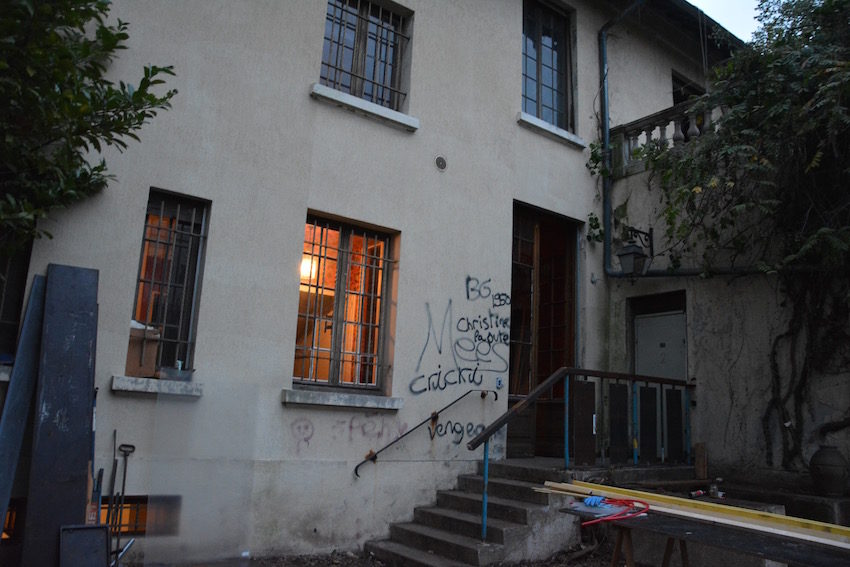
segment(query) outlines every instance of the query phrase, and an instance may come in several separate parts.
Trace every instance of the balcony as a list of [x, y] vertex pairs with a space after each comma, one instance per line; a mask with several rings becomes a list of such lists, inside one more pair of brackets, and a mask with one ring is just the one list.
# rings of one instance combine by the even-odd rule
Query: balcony
[[644, 171], [645, 167], [638, 150], [650, 142], [654, 141], [665, 146], [683, 144], [702, 135], [710, 125], [711, 113], [703, 113], [693, 110], [693, 102], [687, 101], [623, 125], [617, 126], [611, 129], [613, 174], [616, 179]]

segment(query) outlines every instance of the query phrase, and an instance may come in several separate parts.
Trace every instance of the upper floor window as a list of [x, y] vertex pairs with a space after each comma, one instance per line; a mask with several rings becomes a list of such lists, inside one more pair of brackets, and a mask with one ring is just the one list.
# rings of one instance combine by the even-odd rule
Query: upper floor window
[[326, 17], [320, 83], [393, 110], [399, 110], [406, 95], [403, 89], [402, 70], [405, 52], [410, 37], [406, 35], [409, 25], [410, 13], [392, 4], [362, 0], [329, 0]]
[[390, 237], [385, 234], [310, 216], [305, 225], [303, 249], [300, 272], [299, 303], [294, 368], [295, 380], [317, 384], [344, 386], [378, 387], [384, 366], [382, 349], [386, 331], [386, 311], [385, 298], [388, 288], [390, 256]]
[[125, 374], [132, 376], [187, 379], [194, 366], [195, 331], [202, 270], [202, 262], [207, 231], [208, 204], [202, 201], [151, 190], [149, 199], [143, 236]]
[[564, 130], [574, 132], [572, 42], [569, 16], [546, 3], [533, 0], [525, 0], [523, 10], [523, 62], [522, 111]]

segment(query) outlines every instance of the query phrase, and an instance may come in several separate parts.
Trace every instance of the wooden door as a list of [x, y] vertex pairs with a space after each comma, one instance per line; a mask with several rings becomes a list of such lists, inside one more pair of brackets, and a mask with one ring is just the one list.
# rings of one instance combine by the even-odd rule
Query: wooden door
[[[509, 381], [509, 405], [521, 400], [558, 368], [571, 365], [574, 359], [574, 341], [575, 251], [576, 225], [563, 217], [517, 204], [514, 209], [511, 304], [511, 361]], [[559, 384], [511, 423], [508, 429], [508, 457], [541, 455], [563, 456], [563, 385]]]

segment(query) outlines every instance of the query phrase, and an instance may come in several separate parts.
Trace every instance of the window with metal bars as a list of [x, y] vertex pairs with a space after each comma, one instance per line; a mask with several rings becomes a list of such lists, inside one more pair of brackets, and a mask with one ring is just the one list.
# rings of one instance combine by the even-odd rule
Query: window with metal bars
[[390, 251], [390, 237], [385, 234], [310, 216], [306, 223], [300, 274], [297, 332], [293, 373], [296, 380], [305, 383], [346, 387], [379, 388], [384, 367], [382, 358], [385, 329], [385, 297], [389, 279]]
[[404, 53], [410, 36], [406, 35], [409, 25], [410, 13], [393, 4], [363, 0], [328, 0], [320, 77], [321, 84], [394, 110], [400, 109], [406, 95], [402, 87], [402, 69]]
[[126, 375], [133, 376], [187, 379], [194, 365], [195, 330], [209, 207], [206, 202], [152, 190], [149, 199], [143, 236], [127, 358]]
[[567, 14], [545, 3], [532, 0], [525, 0], [523, 10], [523, 61], [522, 110], [527, 113], [559, 128], [569, 131], [574, 131], [574, 103], [573, 66], [571, 20]]

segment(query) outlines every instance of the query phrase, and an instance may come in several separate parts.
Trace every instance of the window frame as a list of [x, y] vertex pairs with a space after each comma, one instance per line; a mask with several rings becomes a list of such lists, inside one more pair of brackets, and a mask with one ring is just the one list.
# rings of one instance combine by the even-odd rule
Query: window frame
[[[406, 105], [409, 86], [409, 56], [413, 12], [393, 2], [386, 0], [328, 0], [326, 7], [319, 84], [394, 111], [403, 112]], [[386, 52], [392, 51], [390, 58], [384, 59], [382, 72], [377, 55], [386, 46]], [[374, 53], [370, 75], [368, 75], [370, 46]], [[354, 29], [354, 34], [349, 47], [346, 30]], [[346, 63], [344, 53], [348, 50], [352, 51], [350, 61]], [[376, 26], [377, 34], [371, 34], [372, 26]], [[348, 17], [355, 18], [353, 29]], [[385, 79], [389, 69], [390, 80]]]
[[[145, 351], [150, 343], [155, 343], [155, 368], [153, 376], [129, 372], [132, 350], [133, 332], [132, 328], [125, 375], [130, 376], [189, 381], [195, 368], [195, 349], [197, 342], [197, 325], [211, 209], [210, 201], [157, 188], [151, 187], [146, 205], [131, 319], [144, 325], [141, 338], [139, 367], [146, 366]], [[142, 322], [137, 319], [143, 283], [147, 283], [151, 288], [164, 285], [169, 289], [178, 285], [174, 283], [174, 251], [178, 244], [175, 238], [182, 236], [188, 239], [187, 277], [182, 281], [185, 285], [184, 296], [179, 302], [178, 330], [176, 339], [163, 337], [163, 328], [175, 325], [166, 313], [161, 320], [153, 319], [155, 307], [148, 305], [149, 313]], [[155, 241], [154, 255], [162, 243], [171, 248], [164, 253], [168, 258], [164, 260], [169, 266], [169, 275], [164, 279], [157, 281], [155, 274], [143, 281], [146, 261], [146, 246]], [[180, 360], [180, 351], [185, 352], [181, 367], [163, 366], [163, 352], [162, 345], [173, 342], [175, 350], [175, 363]], [[158, 232], [167, 231], [168, 241], [160, 241], [160, 234], [153, 242], [148, 234], [151, 229]], [[149, 329], [155, 325], [159, 331], [156, 338], [149, 337]], [[188, 219], [180, 213], [183, 206], [193, 211]], [[150, 224], [152, 214], [160, 216], [159, 225]], [[174, 223], [173, 227], [162, 224], [162, 217]], [[161, 311], [166, 311], [170, 305], [167, 298]], [[189, 224], [188, 231], [181, 228], [180, 224]], [[188, 310], [188, 320], [184, 325], [182, 321]], [[190, 290], [191, 298], [185, 295], [186, 290]], [[153, 290], [147, 300], [151, 302]], [[157, 270], [155, 258], [153, 270]], [[195, 273], [189, 275], [189, 268]]]
[[[555, 128], [572, 134], [576, 133], [576, 99], [577, 95], [576, 78], [577, 72], [575, 11], [564, 5], [542, 0], [523, 0], [523, 8], [522, 37], [523, 41], [522, 54], [522, 63], [521, 112]], [[556, 94], [562, 91], [564, 100], [564, 122], [560, 124], [557, 118], [553, 121], [544, 118], [543, 99], [541, 92], [543, 59], [539, 54], [542, 34], [542, 19], [543, 15], [556, 17], [560, 19], [564, 37], [563, 43], [565, 60], [563, 74], [567, 83], [562, 90], [555, 90]], [[533, 16], [536, 23], [534, 40], [538, 50], [534, 57], [535, 66], [535, 75], [533, 79], [535, 90], [534, 104], [532, 109], [527, 103], [530, 99], [526, 90], [527, 81], [532, 79], [526, 72], [527, 61], [530, 57], [527, 52], [528, 36], [526, 32], [529, 16]], [[557, 112], [557, 108], [553, 108], [553, 112]]]
[[[310, 225], [327, 230], [339, 230], [339, 238], [336, 262], [331, 336], [328, 362], [329, 366], [327, 380], [317, 380], [313, 366], [316, 360], [315, 352], [321, 348], [315, 346], [315, 338], [311, 338], [312, 342], [301, 344], [298, 329], [303, 317], [305, 321], [305, 332], [311, 314], [301, 312], [301, 294], [305, 285], [303, 276], [299, 276], [299, 303], [296, 326], [293, 367], [293, 388], [321, 391], [335, 390], [356, 393], [382, 395], [389, 386], [391, 364], [388, 344], [391, 331], [390, 299], [396, 262], [395, 257], [396, 234], [389, 230], [311, 212], [306, 216], [305, 229]], [[375, 296], [381, 303], [376, 324], [378, 337], [375, 346], [374, 356], [374, 383], [344, 382], [342, 378], [343, 355], [363, 356], [364, 351], [348, 352], [343, 347], [346, 321], [345, 306], [349, 291], [347, 287], [352, 254], [351, 241], [354, 236], [382, 242], [384, 251], [381, 257], [380, 288]], [[300, 350], [309, 352], [310, 366], [304, 378], [296, 374]], [[305, 238], [302, 244], [302, 264], [307, 256], [306, 247], [312, 244]], [[327, 255], [322, 253], [320, 262], [327, 262]], [[362, 318], [358, 318], [356, 325], [363, 325]], [[312, 284], [306, 284], [308, 288], [308, 299]], [[322, 319], [315, 317], [314, 324]]]

